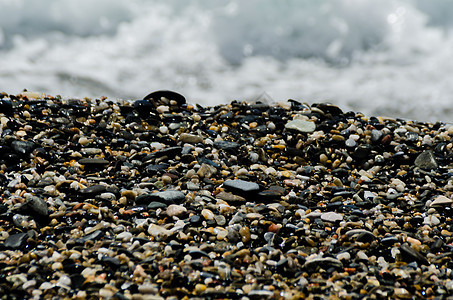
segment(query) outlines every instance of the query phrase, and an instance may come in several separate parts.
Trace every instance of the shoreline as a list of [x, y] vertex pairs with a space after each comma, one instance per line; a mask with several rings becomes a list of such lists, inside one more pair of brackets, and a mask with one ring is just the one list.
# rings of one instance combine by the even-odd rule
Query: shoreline
[[0, 293], [12, 298], [35, 297], [139, 299], [181, 298], [238, 299], [289, 299], [327, 297], [334, 299], [447, 297], [453, 295], [452, 265], [453, 125], [368, 116], [359, 113], [345, 112], [330, 103], [306, 105], [293, 100], [281, 105], [238, 102], [210, 107], [187, 104], [183, 95], [169, 91], [157, 91], [140, 100], [115, 102], [107, 99], [63, 99], [26, 92], [14, 97], [4, 95], [0, 102], [0, 194], [0, 258], [2, 282]]

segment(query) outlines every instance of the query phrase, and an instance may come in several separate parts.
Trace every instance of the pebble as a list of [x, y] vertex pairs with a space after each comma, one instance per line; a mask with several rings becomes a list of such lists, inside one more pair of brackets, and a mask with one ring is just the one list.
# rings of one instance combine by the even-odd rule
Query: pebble
[[343, 220], [343, 216], [340, 214], [333, 212], [327, 212], [320, 215], [321, 219], [326, 222], [330, 222], [334, 223]]
[[173, 216], [179, 217], [185, 214], [186, 214], [187, 210], [184, 206], [180, 205], [172, 204], [168, 206], [166, 210], [167, 215], [171, 217], [175, 217]]
[[436, 169], [438, 168], [438, 164], [436, 159], [432, 151], [428, 150], [425, 150], [416, 157], [414, 164], [418, 167], [424, 169]]
[[316, 124], [314, 122], [302, 120], [300, 119], [295, 119], [285, 124], [285, 128], [294, 130], [305, 133], [309, 133], [314, 132], [316, 128]]
[[0, 206], [0, 261], [5, 262], [0, 269], [1, 288], [10, 298], [155, 299], [205, 298], [210, 299], [248, 298], [316, 299], [397, 298], [448, 298], [453, 290], [451, 261], [452, 221], [451, 137], [453, 130], [451, 125], [381, 117], [370, 117], [354, 112], [345, 113], [334, 105], [321, 103], [310, 105], [293, 100], [285, 104], [246, 103], [237, 101], [213, 107], [189, 104], [182, 95], [169, 91], [157, 91], [140, 100], [68, 99], [38, 94], [0, 95], [0, 184], [2, 191]]

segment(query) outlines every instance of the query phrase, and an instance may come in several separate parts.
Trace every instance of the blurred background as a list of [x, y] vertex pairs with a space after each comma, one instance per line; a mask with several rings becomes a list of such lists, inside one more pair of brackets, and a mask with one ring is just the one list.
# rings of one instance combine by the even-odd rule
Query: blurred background
[[453, 1], [449, 0], [278, 0], [236, 0], [200, 1], [172, 0], [153, 1], [147, 0], [0, 0], [0, 91], [16, 94], [24, 89], [67, 97], [97, 97], [106, 96], [113, 99], [140, 99], [150, 92], [159, 89], [171, 89], [185, 95], [189, 102], [210, 105], [228, 103], [233, 100], [285, 101], [290, 98], [309, 103], [329, 101], [345, 110], [360, 111], [368, 115], [382, 115], [429, 121], [453, 121]]

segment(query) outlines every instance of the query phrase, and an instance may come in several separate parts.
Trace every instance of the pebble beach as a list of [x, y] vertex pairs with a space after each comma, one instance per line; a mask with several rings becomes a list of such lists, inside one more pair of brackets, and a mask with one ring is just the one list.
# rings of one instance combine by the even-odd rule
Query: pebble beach
[[139, 100], [76, 99], [26, 92], [16, 95], [0, 94], [0, 299], [390, 299], [452, 299], [453, 293], [453, 199], [453, 126], [442, 122], [430, 123], [343, 111], [341, 107], [326, 103], [303, 103], [293, 100], [275, 104], [238, 102], [208, 107], [195, 104], [174, 91], [156, 91]]

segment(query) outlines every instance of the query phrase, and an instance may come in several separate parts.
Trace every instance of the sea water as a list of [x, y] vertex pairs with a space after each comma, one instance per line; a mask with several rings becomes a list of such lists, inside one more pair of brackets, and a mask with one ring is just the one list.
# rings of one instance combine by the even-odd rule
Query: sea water
[[453, 37], [453, 0], [447, 0], [215, 0], [164, 0], [160, 1], [142, 0], [0, 0], [0, 91], [15, 94], [24, 89], [67, 97], [99, 97], [139, 99], [154, 90], [165, 89], [175, 90], [186, 96], [189, 102], [204, 105], [215, 105], [237, 100], [278, 102], [293, 99], [306, 103], [329, 102], [338, 105], [344, 110], [360, 111], [368, 115], [382, 115], [429, 121], [441, 120], [453, 122]]

